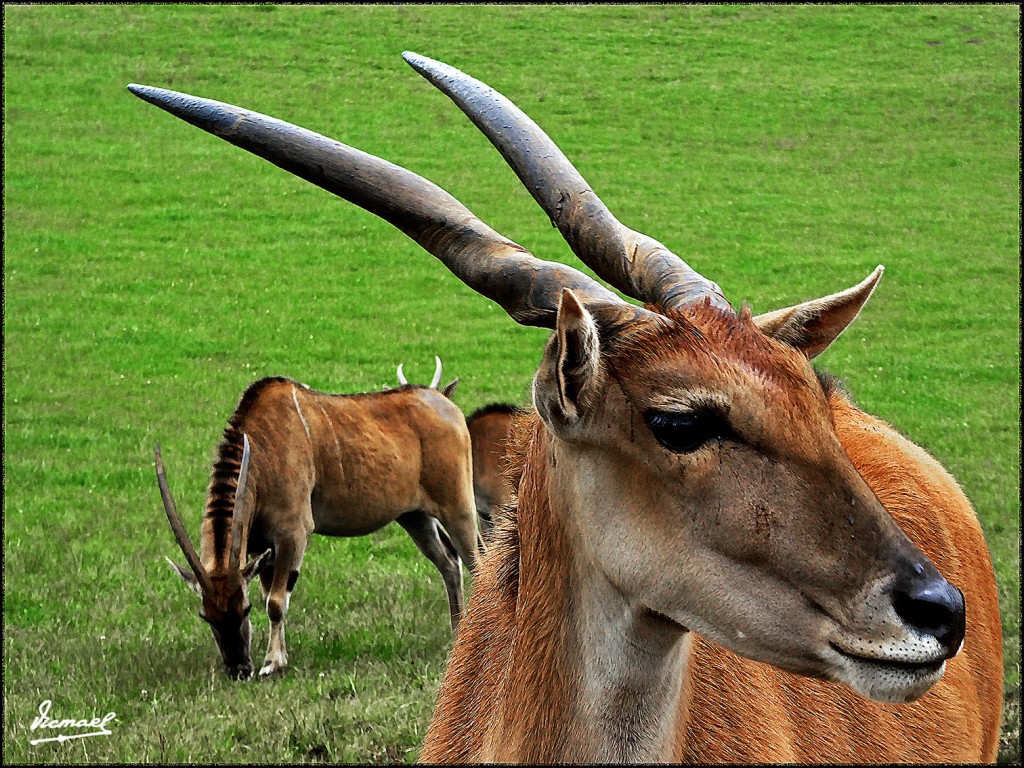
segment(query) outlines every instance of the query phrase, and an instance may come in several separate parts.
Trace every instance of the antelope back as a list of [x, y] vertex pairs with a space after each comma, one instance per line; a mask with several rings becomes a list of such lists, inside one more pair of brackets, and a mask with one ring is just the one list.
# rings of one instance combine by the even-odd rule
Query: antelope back
[[[411, 509], [422, 508], [432, 515], [438, 506], [471, 506], [472, 492], [470, 446], [463, 413], [444, 393], [431, 387], [405, 384], [389, 390], [356, 394], [334, 394], [317, 391], [297, 381], [279, 377], [253, 383], [241, 400], [252, 405], [237, 410], [224, 440], [228, 444], [230, 430], [248, 432], [255, 446], [264, 446], [252, 468], [260, 492], [254, 510], [253, 541], [247, 544], [254, 554], [269, 544], [267, 531], [297, 530], [312, 525], [305, 533], [354, 537], [376, 531]], [[214, 540], [216, 517], [208, 516], [210, 542]]]

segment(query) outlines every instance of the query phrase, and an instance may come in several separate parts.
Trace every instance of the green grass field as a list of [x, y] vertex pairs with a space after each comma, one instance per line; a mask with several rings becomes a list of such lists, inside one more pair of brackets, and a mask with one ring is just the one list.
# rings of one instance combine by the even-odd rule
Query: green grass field
[[[1019, 10], [1012, 6], [538, 6], [4, 6], [4, 452], [3, 749], [5, 762], [399, 762], [415, 760], [451, 640], [441, 579], [397, 526], [358, 540], [313, 539], [288, 617], [289, 672], [280, 679], [250, 685], [227, 682], [195, 601], [162, 560], [180, 555], [164, 517], [153, 476], [152, 447], [160, 440], [172, 487], [194, 538], [215, 444], [242, 390], [259, 376], [287, 375], [329, 392], [361, 392], [391, 385], [399, 361], [412, 381], [428, 382], [438, 353], [464, 412], [495, 400], [525, 403], [547, 332], [521, 328], [384, 222], [131, 96], [124, 87], [134, 81], [226, 101], [295, 122], [405, 166], [445, 187], [493, 227], [545, 258], [574, 263], [567, 247], [481, 133], [399, 57], [407, 49], [447, 61], [503, 91], [549, 132], [622, 221], [661, 240], [758, 313], [846, 288], [884, 262], [886, 277], [856, 324], [819, 361], [845, 380], [862, 407], [888, 420], [938, 458], [960, 481], [982, 520], [998, 575], [1005, 637], [1007, 703], [1003, 761], [1019, 760], [1020, 642]], [[30, 746], [32, 720], [46, 698], [59, 718], [117, 714], [110, 737]], [[265, 652], [267, 617], [255, 610], [255, 660]]]

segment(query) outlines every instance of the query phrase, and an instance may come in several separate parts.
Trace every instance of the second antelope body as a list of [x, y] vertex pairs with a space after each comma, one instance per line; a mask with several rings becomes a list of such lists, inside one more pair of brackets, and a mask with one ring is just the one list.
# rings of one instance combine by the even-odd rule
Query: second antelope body
[[[201, 529], [200, 554], [196, 553], [177, 514], [166, 483], [158, 446], [157, 473], [168, 518], [190, 567], [170, 563], [202, 600], [200, 617], [210, 625], [229, 677], [251, 677], [248, 585], [259, 575], [271, 628], [269, 646], [260, 675], [269, 675], [287, 667], [284, 621], [310, 534], [357, 536], [369, 534], [396, 520], [441, 572], [448, 595], [452, 628], [457, 627], [463, 606], [461, 561], [475, 568], [479, 542], [473, 496], [469, 435], [462, 412], [448, 399], [455, 382], [442, 392], [430, 387], [404, 385], [388, 391], [356, 395], [329, 395], [285, 378], [267, 378], [252, 384], [242, 396], [225, 432], [213, 470]], [[255, 556], [247, 564], [245, 552]]]

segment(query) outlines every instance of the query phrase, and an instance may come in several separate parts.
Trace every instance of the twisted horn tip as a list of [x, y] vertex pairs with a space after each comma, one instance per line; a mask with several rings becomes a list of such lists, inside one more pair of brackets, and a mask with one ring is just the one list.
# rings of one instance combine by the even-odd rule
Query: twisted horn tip
[[429, 80], [433, 77], [440, 77], [449, 72], [453, 74], [465, 75], [446, 63], [409, 51], [402, 52], [403, 59], [414, 69]]
[[432, 61], [434, 61], [417, 53], [410, 51], [403, 51], [401, 55], [404, 60], [412, 66], [423, 65]]
[[134, 95], [144, 100], [155, 104], [159, 104], [172, 96], [183, 96], [184, 94], [157, 87], [139, 84], [131, 83], [127, 85], [127, 90]]
[[128, 91], [143, 100], [160, 108], [179, 118], [213, 134], [223, 137], [227, 136], [245, 116], [252, 113], [229, 104], [167, 89], [133, 83], [127, 86]]

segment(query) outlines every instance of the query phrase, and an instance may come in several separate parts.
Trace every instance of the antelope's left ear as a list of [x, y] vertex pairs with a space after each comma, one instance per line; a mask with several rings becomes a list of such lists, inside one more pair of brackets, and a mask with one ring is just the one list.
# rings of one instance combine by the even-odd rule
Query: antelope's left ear
[[442, 390], [442, 394], [450, 400], [460, 380], [461, 379], [457, 378], [450, 383]]
[[548, 344], [533, 384], [533, 400], [538, 413], [548, 426], [558, 434], [575, 427], [594, 403], [604, 378], [600, 358], [600, 342], [597, 326], [592, 316], [570, 289], [564, 287], [561, 293], [554, 332]]
[[268, 564], [273, 550], [269, 548], [264, 552], [252, 560], [243, 568], [241, 572], [244, 582], [247, 584]]
[[824, 351], [846, 328], [855, 318], [874, 290], [884, 270], [880, 264], [867, 279], [850, 289], [824, 297], [757, 316], [753, 320], [762, 332], [803, 352], [811, 360]]

